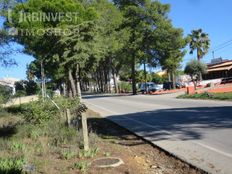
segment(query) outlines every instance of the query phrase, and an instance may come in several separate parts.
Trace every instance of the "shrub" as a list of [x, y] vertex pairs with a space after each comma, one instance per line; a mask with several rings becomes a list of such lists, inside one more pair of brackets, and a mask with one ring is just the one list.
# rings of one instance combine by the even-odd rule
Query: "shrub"
[[132, 87], [130, 83], [126, 82], [120, 82], [119, 85], [120, 91], [123, 92], [130, 92], [132, 89]]
[[12, 93], [12, 89], [8, 87], [1, 85], [0, 86], [0, 105], [7, 102], [10, 98]]
[[49, 101], [41, 102], [42, 101], [38, 101], [36, 102], [32, 102], [26, 105], [22, 108], [22, 113], [24, 117], [25, 120], [30, 123], [35, 124], [41, 124], [46, 122], [52, 119], [53, 119], [57, 118], [58, 112], [59, 112], [57, 108]]
[[77, 108], [80, 103], [79, 99], [77, 98], [73, 98], [61, 97], [57, 97], [55, 98], [54, 99], [54, 100], [61, 109], [62, 110], [69, 109], [73, 109]]
[[158, 74], [154, 74], [152, 81], [153, 82], [157, 84], [163, 84], [166, 80], [167, 82], [167, 77], [163, 76], [159, 76]]

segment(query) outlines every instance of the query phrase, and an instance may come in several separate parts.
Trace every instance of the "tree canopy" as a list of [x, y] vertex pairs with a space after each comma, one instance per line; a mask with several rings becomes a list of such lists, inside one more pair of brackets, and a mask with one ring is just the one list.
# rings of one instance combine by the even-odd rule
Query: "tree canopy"
[[201, 75], [206, 73], [207, 71], [207, 66], [203, 63], [197, 60], [192, 60], [189, 62], [188, 63], [185, 68], [185, 73], [189, 75], [190, 75], [191, 78], [194, 84], [194, 85], [196, 89], [197, 83], [201, 78]]
[[132, 81], [132, 88], [133, 94], [136, 94], [136, 84], [137, 80], [136, 75], [140, 66], [143, 64], [146, 72], [146, 67], [155, 67], [159, 66], [163, 69], [167, 69], [167, 72], [172, 75], [174, 82], [174, 77], [186, 52], [184, 49], [188, 41], [183, 35], [183, 30], [179, 28], [175, 28], [168, 16], [170, 9], [170, 4], [163, 4], [159, 1], [143, 0], [115, 0], [112, 2], [105, 0], [42, 0], [28, 0], [14, 3], [10, 6], [4, 7], [12, 10], [10, 17], [5, 14], [6, 20], [4, 25], [6, 30], [15, 29], [16, 35], [12, 36], [13, 40], [21, 44], [25, 47], [25, 52], [34, 56], [35, 60], [28, 65], [27, 75], [30, 80], [49, 81], [62, 91], [66, 95], [73, 97], [77, 96], [80, 92], [80, 88], [84, 90], [90, 89], [101, 92], [111, 92], [111, 78], [114, 82], [115, 92], [118, 92], [117, 78], [121, 74], [128, 74], [128, 81]]
[[189, 36], [190, 42], [190, 54], [194, 54], [193, 53], [196, 49], [197, 53], [197, 59], [199, 60], [203, 58], [203, 56], [205, 56], [207, 54], [210, 47], [210, 41], [209, 37], [207, 33], [204, 33], [202, 29], [197, 29], [199, 30], [193, 30]]

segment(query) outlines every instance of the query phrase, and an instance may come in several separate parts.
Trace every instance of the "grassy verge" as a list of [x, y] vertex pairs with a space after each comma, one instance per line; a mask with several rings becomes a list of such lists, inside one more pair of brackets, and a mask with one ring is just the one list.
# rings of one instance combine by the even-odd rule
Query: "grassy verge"
[[231, 92], [229, 93], [206, 93], [198, 94], [190, 95], [186, 94], [179, 96], [178, 97], [178, 98], [191, 99], [205, 99], [220, 100], [227, 100], [232, 101], [232, 94]]
[[[55, 111], [49, 103], [43, 104], [38, 102], [14, 107], [0, 111], [0, 174], [42, 173], [47, 174], [77, 174], [81, 173], [94, 174], [135, 174], [155, 174], [159, 173], [172, 174], [174, 173], [183, 174], [189, 173], [194, 174], [202, 174], [202, 172], [192, 168], [186, 164], [174, 158], [167, 155], [163, 152], [153, 147], [121, 127], [106, 119], [101, 118], [97, 113], [87, 110], [90, 145], [90, 151], [83, 151], [82, 134], [75, 127], [71, 128], [67, 127], [64, 120], [60, 118], [60, 113]], [[105, 169], [97, 168], [92, 165], [95, 160], [104, 157], [120, 157], [126, 164], [116, 168], [109, 168]], [[65, 106], [70, 106], [70, 102], [68, 105]]]

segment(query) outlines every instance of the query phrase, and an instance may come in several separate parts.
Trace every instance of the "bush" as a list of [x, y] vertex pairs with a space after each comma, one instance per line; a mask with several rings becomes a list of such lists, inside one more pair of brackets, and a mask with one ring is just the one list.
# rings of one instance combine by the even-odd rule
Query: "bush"
[[154, 82], [156, 84], [163, 84], [166, 80], [167, 82], [167, 77], [163, 76], [159, 76], [158, 74], [154, 74], [154, 76], [152, 80], [152, 82]]
[[14, 97], [18, 97], [30, 95], [34, 95], [39, 92], [39, 86], [36, 82], [32, 81], [27, 81], [23, 80], [15, 83], [16, 93], [14, 96]]
[[80, 105], [80, 102], [78, 98], [74, 98], [72, 99], [65, 97], [57, 97], [55, 98], [54, 99], [54, 100], [60, 108], [62, 110], [69, 109], [73, 110], [71, 109], [75, 109], [79, 106], [77, 105]]
[[120, 92], [130, 92], [132, 89], [132, 87], [130, 83], [126, 82], [120, 82], [119, 84]]
[[50, 101], [40, 102], [42, 101], [38, 101], [36, 102], [32, 102], [28, 104], [21, 106], [21, 111], [24, 117], [25, 121], [26, 121], [33, 124], [41, 124], [46, 122], [52, 119], [53, 119], [57, 118], [59, 111]]
[[26, 91], [20, 90], [19, 89], [13, 97], [14, 97], [14, 98], [27, 96]]
[[7, 102], [10, 98], [12, 93], [12, 89], [9, 87], [4, 86], [0, 85], [0, 105]]
[[24, 104], [16, 106], [12, 106], [6, 109], [7, 112], [15, 114], [22, 114], [25, 120], [26, 121], [33, 124], [41, 124], [53, 119], [59, 119], [58, 117], [60, 116], [60, 112], [66, 110], [64, 109], [68, 109], [72, 110], [77, 108], [79, 104], [80, 104], [79, 99], [75, 98], [73, 99], [62, 97], [56, 97], [58, 98], [54, 98], [54, 102], [59, 106], [60, 110], [54, 105], [50, 99], [45, 100], [44, 102], [40, 100], [35, 102], [27, 103], [29, 104]]

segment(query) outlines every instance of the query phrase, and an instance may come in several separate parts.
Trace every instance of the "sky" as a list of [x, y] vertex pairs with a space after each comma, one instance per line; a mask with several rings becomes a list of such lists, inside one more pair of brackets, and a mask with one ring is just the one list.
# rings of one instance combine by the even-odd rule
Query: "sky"
[[[193, 29], [197, 29], [202, 28], [204, 32], [208, 33], [211, 41], [211, 47], [209, 52], [203, 59], [205, 63], [209, 63], [212, 58], [212, 51], [215, 50], [215, 58], [232, 59], [232, 1], [230, 0], [159, 0], [163, 3], [167, 3], [171, 5], [171, 9], [169, 17], [172, 21], [173, 25], [178, 28], [182, 28], [186, 37]], [[12, 77], [22, 79], [26, 79], [26, 65], [30, 63], [33, 59], [33, 57], [23, 54], [15, 54], [11, 56], [17, 61], [18, 65], [19, 66], [15, 66], [6, 68], [0, 67], [0, 78], [7, 77]], [[196, 53], [192, 55], [188, 54], [184, 57], [183, 66], [190, 60], [196, 57]], [[218, 50], [216, 48], [224, 48]], [[12, 46], [16, 48], [16, 45]]]

